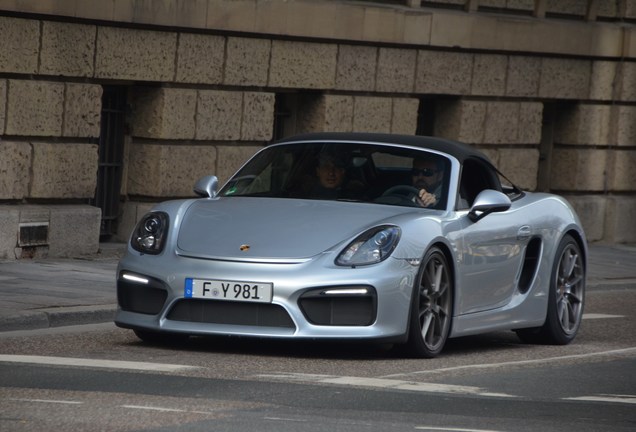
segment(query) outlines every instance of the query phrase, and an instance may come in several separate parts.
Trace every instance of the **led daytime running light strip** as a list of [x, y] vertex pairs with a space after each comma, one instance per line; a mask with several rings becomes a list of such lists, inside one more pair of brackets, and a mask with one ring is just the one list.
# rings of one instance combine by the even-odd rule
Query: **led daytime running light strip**
[[123, 273], [122, 276], [123, 279], [133, 282], [135, 282], [143, 284], [147, 284], [149, 283], [149, 279], [134, 275], [127, 273]]
[[368, 294], [368, 290], [365, 288], [360, 288], [358, 289], [333, 289], [324, 291], [323, 294], [328, 295], [363, 295]]

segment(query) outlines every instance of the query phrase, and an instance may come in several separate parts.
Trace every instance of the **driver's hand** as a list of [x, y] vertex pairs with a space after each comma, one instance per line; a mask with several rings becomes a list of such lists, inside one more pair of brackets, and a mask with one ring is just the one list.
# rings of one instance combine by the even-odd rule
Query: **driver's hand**
[[429, 193], [429, 192], [422, 188], [419, 192], [418, 196], [416, 198], [416, 203], [421, 206], [423, 207], [427, 207], [435, 205], [437, 203], [437, 199], [434, 194]]

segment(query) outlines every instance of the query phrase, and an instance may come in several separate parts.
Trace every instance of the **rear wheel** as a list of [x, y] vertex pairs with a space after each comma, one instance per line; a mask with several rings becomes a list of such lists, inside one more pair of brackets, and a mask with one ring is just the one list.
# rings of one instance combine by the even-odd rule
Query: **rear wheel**
[[519, 337], [525, 342], [563, 345], [570, 343], [575, 337], [579, 329], [583, 313], [585, 288], [585, 280], [586, 270], [582, 253], [578, 244], [571, 235], [566, 235], [559, 244], [553, 265], [548, 300], [548, 306], [546, 320], [543, 326], [538, 328], [516, 330]]
[[453, 288], [450, 269], [445, 256], [439, 248], [435, 247], [428, 251], [425, 257], [414, 292], [410, 318], [408, 346], [410, 353], [417, 357], [432, 358], [440, 354], [446, 342], [450, 331], [452, 316]]

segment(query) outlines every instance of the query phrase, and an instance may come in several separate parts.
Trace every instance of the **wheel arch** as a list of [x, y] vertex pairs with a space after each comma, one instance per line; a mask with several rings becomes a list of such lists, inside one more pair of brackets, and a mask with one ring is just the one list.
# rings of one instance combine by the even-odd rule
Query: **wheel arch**
[[586, 241], [581, 233], [576, 229], [572, 228], [565, 231], [563, 237], [570, 235], [577, 243], [583, 255], [583, 261], [587, 268], [587, 245]]
[[[413, 286], [407, 322], [406, 341], [410, 354], [420, 358], [433, 358], [440, 354], [452, 332], [455, 304], [455, 262], [451, 247], [443, 239], [436, 239], [430, 243], [425, 250], [420, 263], [417, 277]], [[419, 320], [419, 314], [415, 317], [413, 308], [419, 308], [420, 288], [420, 282], [427, 267], [428, 260], [435, 255], [438, 261], [443, 258], [446, 268], [446, 273], [450, 281], [450, 301], [446, 301], [446, 306], [442, 306], [442, 309], [451, 309], [446, 312], [446, 320], [439, 318], [445, 314], [439, 314], [439, 311], [431, 312], [437, 307], [438, 298], [433, 294], [424, 294], [429, 298], [426, 307], [429, 314], [437, 316], [429, 319], [442, 322], [447, 321], [441, 325], [440, 334], [433, 335], [434, 341], [432, 346], [428, 346], [427, 337], [422, 338], [421, 329], [417, 336], [414, 331]], [[427, 329], [436, 328], [436, 324], [431, 324], [428, 319]], [[431, 303], [436, 306], [431, 309]]]
[[[424, 251], [418, 272], [411, 291], [411, 299], [407, 316], [406, 335], [408, 337], [410, 325], [410, 320], [411, 310], [413, 306], [413, 297], [414, 293], [417, 288], [416, 284], [419, 283], [420, 276], [420, 272], [423, 271], [422, 264], [423, 266], [423, 261], [427, 254], [432, 248], [437, 247], [443, 254], [449, 266], [451, 276], [453, 292], [455, 295], [456, 265], [450, 246], [446, 243], [438, 239], [437, 241], [433, 241]], [[456, 296], [453, 294], [452, 310], [451, 316], [454, 317], [454, 312], [456, 309]], [[453, 321], [451, 318], [451, 334], [452, 330]]]
[[437, 241], [428, 248], [437, 247], [444, 255], [447, 261], [449, 268], [451, 279], [451, 287], [453, 291], [453, 296], [451, 316], [451, 325], [450, 334], [452, 334], [452, 330], [454, 318], [454, 314], [456, 309], [456, 304], [458, 296], [456, 294], [456, 280], [457, 282], [456, 273], [456, 261], [454, 255], [451, 251], [450, 246], [446, 243], [442, 241]]

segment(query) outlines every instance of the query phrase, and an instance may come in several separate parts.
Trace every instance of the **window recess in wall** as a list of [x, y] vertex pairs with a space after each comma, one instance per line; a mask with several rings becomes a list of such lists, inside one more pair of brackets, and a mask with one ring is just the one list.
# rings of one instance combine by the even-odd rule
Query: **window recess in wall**
[[100, 236], [105, 239], [117, 233], [117, 223], [120, 207], [120, 196], [123, 165], [126, 105], [127, 101], [127, 88], [123, 86], [104, 86], [102, 98], [101, 127], [99, 142], [99, 159], [97, 184], [95, 197], [91, 201], [91, 205], [101, 208], [102, 214]]

